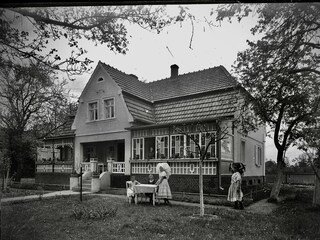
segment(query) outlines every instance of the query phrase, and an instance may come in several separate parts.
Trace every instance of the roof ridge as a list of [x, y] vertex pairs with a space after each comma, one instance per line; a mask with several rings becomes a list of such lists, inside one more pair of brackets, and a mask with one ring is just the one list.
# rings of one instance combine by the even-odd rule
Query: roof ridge
[[[105, 63], [101, 61], [99, 61], [100, 63], [105, 65], [117, 71], [130, 77], [134, 77], [131, 75], [135, 75], [133, 74], [129, 74], [121, 70], [117, 69], [117, 68]], [[134, 78], [143, 83], [144, 83], [144, 82], [138, 79], [138, 78]]]
[[175, 80], [182, 76], [185, 76], [186, 75], [198, 73], [204, 71], [211, 70], [222, 67], [224, 68], [221, 64], [220, 66], [216, 66], [207, 68], [200, 70], [198, 70], [194, 71], [181, 74], [180, 73], [177, 77], [173, 78], [169, 77], [153, 81], [146, 83], [149, 84], [156, 83], [160, 81], [169, 80]]

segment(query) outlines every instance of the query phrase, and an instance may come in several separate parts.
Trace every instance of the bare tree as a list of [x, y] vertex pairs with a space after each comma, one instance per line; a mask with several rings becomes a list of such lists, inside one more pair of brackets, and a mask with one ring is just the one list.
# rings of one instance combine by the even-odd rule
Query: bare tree
[[68, 106], [68, 97], [61, 84], [56, 81], [54, 73], [49, 69], [40, 65], [32, 64], [25, 67], [13, 64], [3, 63], [0, 69], [0, 106], [1, 110], [0, 115], [0, 123], [3, 130], [3, 138], [6, 140], [3, 142], [4, 156], [10, 159], [11, 173], [16, 172], [20, 175], [22, 166], [26, 159], [34, 159], [35, 153], [31, 150], [35, 148], [36, 140], [32, 134], [35, 129], [41, 125], [42, 127], [38, 134], [44, 135], [59, 126], [65, 124], [63, 110], [58, 119], [56, 113]]
[[[200, 216], [203, 217], [205, 212], [204, 207], [203, 182], [203, 163], [206, 158], [207, 160], [207, 155], [211, 146], [214, 144], [218, 143], [222, 140], [227, 138], [230, 133], [230, 128], [227, 124], [223, 124], [222, 125], [223, 121], [219, 119], [215, 121], [215, 125], [216, 129], [214, 130], [209, 130], [207, 124], [199, 122], [193, 123], [187, 125], [175, 126], [173, 128], [176, 133], [186, 136], [187, 140], [191, 141], [196, 145], [195, 151], [191, 152], [196, 156], [199, 155], [199, 180], [200, 210]], [[200, 138], [193, 134], [191, 134], [195, 132], [200, 133]], [[221, 182], [219, 179], [219, 189]], [[220, 171], [219, 167], [218, 165], [218, 171]]]

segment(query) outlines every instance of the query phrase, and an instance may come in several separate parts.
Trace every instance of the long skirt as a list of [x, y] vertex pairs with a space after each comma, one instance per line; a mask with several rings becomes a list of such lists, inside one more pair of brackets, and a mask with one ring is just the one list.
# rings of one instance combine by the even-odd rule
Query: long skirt
[[163, 179], [161, 183], [159, 185], [157, 196], [158, 199], [172, 199], [172, 196], [169, 184], [168, 185], [168, 181], [167, 179]]

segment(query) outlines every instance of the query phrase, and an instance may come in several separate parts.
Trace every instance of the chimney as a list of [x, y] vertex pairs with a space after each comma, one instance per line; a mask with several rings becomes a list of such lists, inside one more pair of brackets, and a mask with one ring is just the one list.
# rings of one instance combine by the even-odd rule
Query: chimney
[[178, 77], [178, 72], [179, 66], [175, 64], [171, 65], [171, 78], [175, 78]]
[[134, 74], [129, 74], [130, 76], [138, 80], [138, 77]]

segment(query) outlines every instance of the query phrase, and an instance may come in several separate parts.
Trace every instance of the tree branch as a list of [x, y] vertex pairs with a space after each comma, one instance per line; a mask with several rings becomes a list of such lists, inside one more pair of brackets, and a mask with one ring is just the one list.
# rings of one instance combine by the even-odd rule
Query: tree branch
[[289, 74], [293, 74], [303, 72], [312, 72], [318, 74], [316, 75], [320, 75], [320, 71], [318, 71], [318, 70], [307, 67], [303, 68], [297, 69], [294, 69], [290, 71], [289, 70]]

